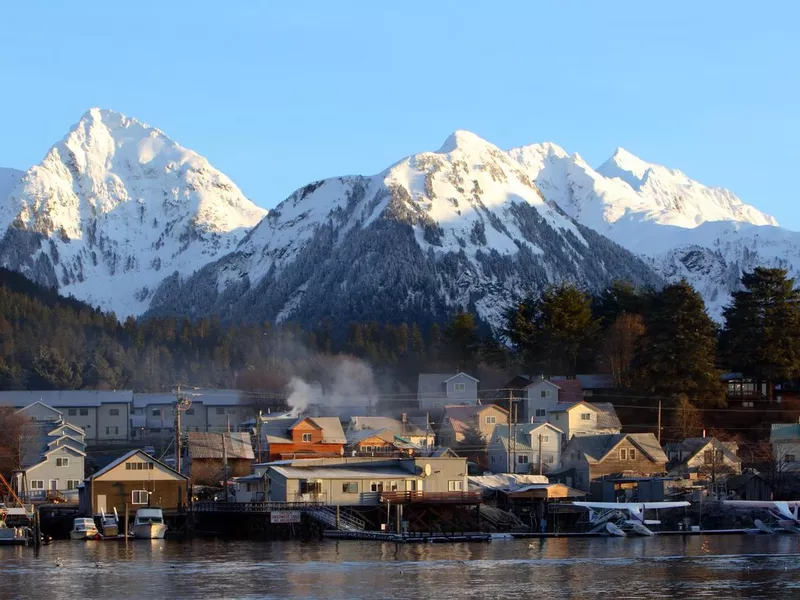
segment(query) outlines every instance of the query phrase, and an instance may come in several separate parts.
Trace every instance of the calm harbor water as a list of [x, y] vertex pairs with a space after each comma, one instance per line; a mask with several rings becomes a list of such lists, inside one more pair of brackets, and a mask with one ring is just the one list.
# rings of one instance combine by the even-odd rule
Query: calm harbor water
[[555, 598], [609, 597], [622, 598], [800, 598], [800, 536], [735, 536], [518, 540], [498, 540], [488, 543], [404, 545], [351, 541], [253, 543], [206, 541], [55, 542], [35, 554], [32, 548], [0, 547], [0, 599], [89, 598], [338, 598], [520, 598], [544, 595]]

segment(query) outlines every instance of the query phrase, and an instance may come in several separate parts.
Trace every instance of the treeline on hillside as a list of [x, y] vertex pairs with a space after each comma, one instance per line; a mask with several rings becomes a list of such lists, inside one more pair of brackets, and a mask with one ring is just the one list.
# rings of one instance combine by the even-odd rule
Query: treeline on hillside
[[659, 399], [665, 402], [669, 424], [677, 435], [698, 434], [707, 422], [701, 417], [725, 406], [725, 391], [719, 379], [723, 371], [736, 371], [769, 384], [800, 378], [800, 293], [784, 269], [758, 269], [743, 276], [741, 291], [735, 293], [720, 329], [706, 313], [702, 296], [684, 281], [656, 290], [639, 290], [617, 281], [596, 298], [570, 283], [553, 286], [508, 308], [503, 329], [494, 335], [469, 312], [457, 312], [445, 323], [422, 329], [418, 324], [352, 323], [339, 338], [340, 325], [322, 321], [312, 332], [293, 325], [249, 324], [222, 326], [217, 319], [179, 320], [170, 318], [119, 322], [115, 315], [103, 313], [73, 299], [64, 299], [17, 274], [0, 270], [0, 385], [4, 389], [129, 389], [151, 391], [170, 389], [177, 383], [208, 387], [281, 390], [293, 375], [324, 381], [332, 356], [347, 355], [365, 359], [374, 367], [381, 392], [414, 395], [417, 373], [462, 370], [477, 374], [484, 389], [498, 388], [514, 374], [571, 375], [590, 372], [613, 373], [615, 392], [608, 398], [620, 404], [650, 406]]

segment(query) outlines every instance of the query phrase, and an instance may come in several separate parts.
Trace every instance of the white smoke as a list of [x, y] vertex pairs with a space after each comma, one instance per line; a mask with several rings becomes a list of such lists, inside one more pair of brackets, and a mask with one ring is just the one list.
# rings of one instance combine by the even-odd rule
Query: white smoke
[[312, 386], [300, 377], [292, 377], [287, 386], [288, 397], [287, 398], [287, 404], [291, 407], [291, 416], [297, 416], [308, 411], [309, 404], [318, 402], [321, 395], [319, 386]]
[[320, 374], [321, 384], [308, 382], [299, 376], [292, 377], [287, 387], [287, 402], [291, 409], [292, 417], [308, 412], [310, 405], [318, 405], [322, 410], [340, 407], [374, 407], [378, 399], [378, 391], [373, 370], [365, 361], [350, 357], [326, 357]]

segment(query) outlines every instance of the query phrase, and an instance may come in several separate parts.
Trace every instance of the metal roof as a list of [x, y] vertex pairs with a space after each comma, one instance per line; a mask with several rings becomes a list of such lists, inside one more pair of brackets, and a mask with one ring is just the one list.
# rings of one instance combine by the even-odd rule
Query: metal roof
[[[204, 432], [188, 432], [188, 451], [192, 459], [222, 459], [224, 454], [230, 459], [239, 459], [254, 460], [255, 458], [249, 433], [244, 432], [216, 433]], [[223, 455], [223, 443], [225, 447], [225, 452]]]
[[278, 418], [265, 421], [261, 427], [262, 434], [268, 443], [292, 443], [291, 429], [303, 421], [307, 420], [322, 430], [322, 443], [333, 444], [345, 444], [347, 441], [339, 419], [335, 417], [307, 417], [298, 419], [293, 417], [287, 418]]
[[179, 473], [172, 468], [155, 458], [146, 453], [140, 449], [136, 449], [128, 452], [115, 460], [86, 479], [94, 479], [105, 474], [116, 467], [122, 464], [135, 455], [140, 454], [149, 461], [152, 461], [158, 464], [182, 478], [187, 479], [189, 478], [184, 475]]
[[653, 461], [666, 463], [668, 460], [666, 455], [660, 446], [654, 434], [650, 433], [643, 433], [633, 434], [619, 433], [617, 434], [585, 435], [577, 435], [572, 438], [565, 449], [565, 453], [576, 450], [585, 455], [592, 461], [600, 462], [623, 440], [628, 439]]
[[[539, 429], [543, 428], [553, 432], [554, 435], [563, 435], [563, 433], [559, 428], [552, 424], [547, 422], [527, 424], [515, 424], [515, 449], [519, 451], [531, 451], [532, 434]], [[505, 424], [500, 424], [495, 427], [492, 435], [492, 439], [490, 443], [497, 443], [497, 439], [507, 451], [509, 445], [509, 425]]]
[[25, 407], [38, 401], [52, 408], [71, 407], [97, 407], [103, 404], [111, 404], [130, 403], [133, 398], [133, 392], [129, 390], [112, 391], [108, 390], [70, 390], [66, 391], [54, 390], [46, 391], [0, 391], [0, 406]]
[[800, 423], [776, 423], [771, 425], [770, 438], [770, 442], [783, 441], [795, 441], [800, 440]]
[[378, 430], [387, 429], [391, 431], [396, 435], [403, 437], [408, 436], [423, 436], [432, 435], [432, 431], [430, 434], [416, 424], [409, 421], [406, 422], [388, 417], [358, 416], [352, 416], [348, 426], [349, 431], [362, 430]]
[[414, 473], [398, 467], [394, 468], [383, 465], [378, 465], [374, 468], [369, 468], [369, 463], [357, 465], [359, 467], [300, 467], [272, 466], [269, 470], [280, 474], [288, 479], [354, 479], [415, 477]]
[[[188, 388], [181, 391], [181, 395], [189, 398], [194, 403], [199, 403], [209, 406], [225, 406], [248, 405], [246, 393], [239, 390], [219, 389], [200, 389]], [[171, 405], [176, 403], [176, 391], [165, 393], [138, 393], [133, 395], [133, 408], [142, 408], [152, 405]]]

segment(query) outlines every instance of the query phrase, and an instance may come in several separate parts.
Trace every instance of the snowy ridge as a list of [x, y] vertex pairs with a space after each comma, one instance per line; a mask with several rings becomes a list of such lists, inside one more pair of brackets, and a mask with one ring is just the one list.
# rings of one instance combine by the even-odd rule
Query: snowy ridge
[[0, 259], [4, 265], [20, 271], [34, 279], [121, 316], [143, 313], [164, 277], [176, 273], [184, 277], [233, 250], [266, 212], [249, 201], [229, 178], [213, 168], [205, 158], [173, 142], [163, 132], [114, 111], [91, 108], [60, 142], [53, 146], [40, 164], [29, 169], [0, 206], [0, 226], [6, 233], [0, 245]]

